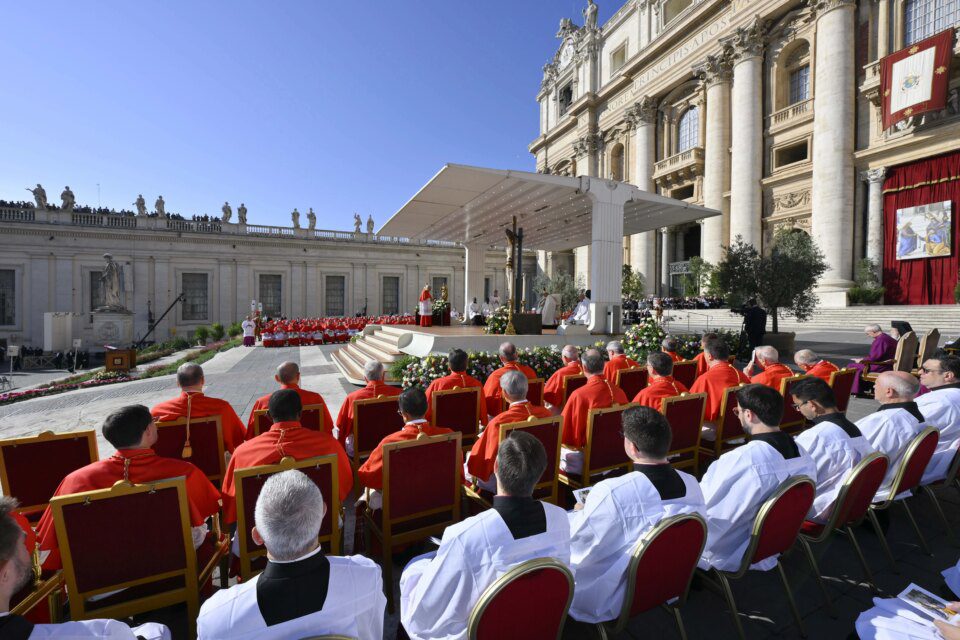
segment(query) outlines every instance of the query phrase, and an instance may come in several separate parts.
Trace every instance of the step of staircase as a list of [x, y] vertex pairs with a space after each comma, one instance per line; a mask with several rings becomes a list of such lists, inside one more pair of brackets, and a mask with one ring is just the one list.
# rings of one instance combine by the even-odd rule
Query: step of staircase
[[366, 362], [372, 359], [381, 362], [387, 370], [385, 379], [389, 384], [396, 381], [389, 375], [389, 366], [403, 355], [397, 347], [397, 341], [403, 332], [385, 332], [386, 327], [375, 330], [372, 334], [362, 336], [355, 341], [333, 353], [334, 362], [348, 381], [354, 384], [364, 384], [363, 369]]

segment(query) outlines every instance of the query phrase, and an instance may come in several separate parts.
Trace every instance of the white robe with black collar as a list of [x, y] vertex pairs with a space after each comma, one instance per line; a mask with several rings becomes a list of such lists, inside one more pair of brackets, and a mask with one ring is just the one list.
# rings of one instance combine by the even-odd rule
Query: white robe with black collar
[[[925, 421], [920, 421], [908, 410], [899, 406], [885, 409], [883, 404], [879, 410], [859, 420], [856, 424], [872, 447], [889, 458], [889, 466], [882, 484], [873, 501], [880, 502], [887, 499], [897, 472], [898, 467], [908, 445], [926, 426]], [[903, 497], [909, 496], [909, 492], [903, 492]]]
[[932, 389], [923, 395], [916, 398], [917, 405], [929, 425], [937, 428], [941, 434], [934, 455], [920, 483], [925, 484], [944, 479], [960, 445], [960, 388], [951, 386]]

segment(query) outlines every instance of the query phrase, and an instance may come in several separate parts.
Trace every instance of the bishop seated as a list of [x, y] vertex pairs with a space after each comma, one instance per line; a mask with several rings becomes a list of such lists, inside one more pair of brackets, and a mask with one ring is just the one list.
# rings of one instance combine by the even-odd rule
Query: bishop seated
[[668, 353], [653, 351], [648, 354], [646, 361], [649, 382], [647, 387], [643, 389], [633, 398], [633, 402], [653, 409], [661, 412], [664, 398], [679, 396], [688, 390], [687, 386], [672, 377], [674, 361]]
[[707, 367], [707, 371], [698, 376], [691, 388], [691, 393], [707, 393], [707, 398], [704, 413], [703, 438], [712, 441], [716, 439], [716, 425], [721, 418], [720, 410], [725, 389], [750, 382], [746, 375], [728, 362], [729, 350], [726, 344], [720, 338], [710, 340], [705, 343], [702, 355]]
[[617, 373], [622, 370], [631, 368], [638, 367], [638, 363], [627, 356], [620, 341], [610, 341], [606, 346], [608, 356], [608, 360], [604, 366], [604, 376], [610, 384], [617, 385]]
[[427, 412], [425, 416], [429, 421], [431, 417], [430, 410], [433, 392], [451, 390], [459, 388], [480, 388], [481, 416], [481, 423], [486, 425], [487, 421], [486, 407], [482, 382], [466, 373], [469, 362], [468, 354], [461, 349], [454, 348], [448, 353], [448, 366], [450, 374], [433, 380], [426, 390]]
[[[322, 396], [318, 393], [300, 388], [301, 374], [298, 363], [287, 361], [278, 366], [274, 379], [279, 383], [281, 389], [293, 390], [299, 395], [302, 406], [320, 405], [322, 414], [322, 429], [332, 433], [333, 423], [331, 415]], [[248, 418], [246, 432], [246, 439], [254, 437], [255, 428], [256, 412], [268, 408], [272, 394], [266, 394], [255, 401]]]
[[765, 385], [780, 392], [782, 380], [795, 375], [791, 369], [779, 361], [779, 353], [774, 347], [767, 345], [755, 347], [753, 357], [743, 371], [746, 376], [750, 376], [750, 382]]
[[813, 351], [809, 349], [801, 349], [794, 354], [794, 362], [805, 374], [819, 378], [829, 384], [830, 380], [831, 374], [839, 370], [837, 366], [827, 360], [822, 359]]

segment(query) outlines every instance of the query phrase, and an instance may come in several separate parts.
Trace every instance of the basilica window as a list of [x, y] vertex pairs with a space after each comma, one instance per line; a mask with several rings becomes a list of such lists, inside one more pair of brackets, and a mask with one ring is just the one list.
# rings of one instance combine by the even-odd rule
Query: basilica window
[[918, 41], [934, 35], [948, 28], [960, 26], [960, 0], [906, 0], [904, 7], [905, 47]]
[[184, 298], [182, 305], [182, 316], [184, 321], [199, 321], [208, 320], [208, 273], [183, 273], [182, 278], [182, 291]]
[[270, 317], [282, 316], [282, 276], [278, 274], [260, 274], [259, 278], [260, 300], [263, 305], [263, 315]]
[[329, 275], [325, 277], [325, 307], [327, 316], [341, 316], [345, 315], [345, 276]]
[[90, 308], [91, 311], [96, 309], [105, 305], [104, 294], [101, 281], [102, 271], [91, 271], [89, 274]]
[[559, 115], [563, 115], [566, 113], [573, 101], [573, 93], [572, 84], [568, 84], [559, 90], [558, 99]]
[[0, 270], [0, 326], [16, 325], [16, 308], [15, 271], [11, 269]]
[[626, 43], [622, 45], [611, 54], [611, 64], [610, 62], [611, 73], [616, 71], [622, 67], [626, 62], [627, 46], [626, 48]]
[[617, 181], [623, 181], [625, 178], [624, 169], [625, 149], [623, 144], [617, 143], [611, 151], [610, 158], [610, 178]]
[[807, 42], [803, 42], [794, 49], [787, 58], [785, 65], [789, 80], [788, 93], [788, 106], [810, 99], [810, 63], [809, 59], [810, 49]]
[[399, 276], [383, 276], [382, 281], [382, 314], [395, 315], [399, 313], [399, 302], [400, 280]]
[[699, 141], [699, 114], [697, 106], [691, 106], [682, 114], [678, 122], [677, 129], [677, 138], [676, 153], [681, 153], [697, 146]]
[[662, 4], [663, 21], [662, 25], [666, 25], [669, 23], [682, 13], [686, 8], [693, 4], [693, 0], [667, 0]]

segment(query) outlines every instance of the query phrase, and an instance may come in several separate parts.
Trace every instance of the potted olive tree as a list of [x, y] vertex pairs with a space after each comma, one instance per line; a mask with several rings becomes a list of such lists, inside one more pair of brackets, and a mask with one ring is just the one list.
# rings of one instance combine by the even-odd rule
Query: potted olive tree
[[732, 246], [726, 248], [724, 256], [716, 268], [716, 283], [733, 309], [739, 307], [748, 300], [754, 297], [772, 320], [771, 331], [766, 333], [763, 343], [776, 347], [783, 357], [794, 352], [795, 332], [779, 332], [778, 320], [781, 313], [790, 312], [800, 322], [810, 318], [818, 302], [814, 292], [815, 285], [827, 268], [823, 253], [818, 249], [809, 235], [799, 230], [782, 230], [776, 234], [769, 254], [764, 255], [738, 235]]

